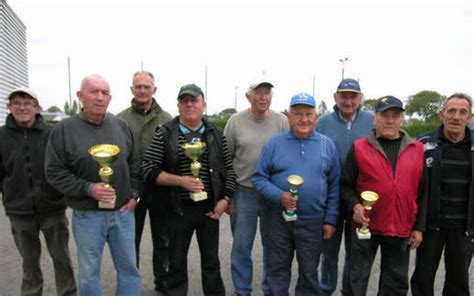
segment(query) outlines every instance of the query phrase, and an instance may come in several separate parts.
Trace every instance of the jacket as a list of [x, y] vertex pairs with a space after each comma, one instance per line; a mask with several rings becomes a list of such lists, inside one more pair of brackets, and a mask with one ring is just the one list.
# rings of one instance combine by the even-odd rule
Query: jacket
[[[223, 142], [223, 134], [216, 126], [203, 119], [206, 129], [204, 136], [207, 146], [211, 183], [213, 195], [208, 197], [213, 199], [211, 203], [213, 207], [217, 201], [225, 196], [231, 197], [234, 192], [225, 192], [225, 186], [227, 175], [224, 167]], [[179, 117], [175, 117], [173, 120], [166, 123], [160, 129], [163, 137], [164, 147], [164, 158], [163, 163], [160, 169], [169, 173], [180, 175], [179, 170], [180, 166], [179, 149], [182, 149], [178, 146], [179, 124]], [[160, 198], [165, 198], [165, 204], [172, 209], [175, 213], [182, 214], [182, 204], [180, 196], [180, 192], [176, 187], [162, 186], [157, 186], [156, 192]], [[231, 175], [235, 178], [234, 174]]]
[[3, 203], [7, 215], [29, 215], [50, 213], [56, 211], [62, 211], [66, 208], [65, 200], [62, 194], [52, 188], [46, 181], [44, 170], [45, 152], [48, 139], [51, 130], [51, 126], [46, 124], [40, 114], [36, 114], [36, 119], [32, 128], [24, 128], [17, 125], [11, 113], [7, 117], [6, 124], [0, 128], [0, 179]]
[[[444, 131], [442, 126], [435, 130], [419, 137], [419, 139], [424, 145], [424, 153], [429, 179], [429, 198], [427, 215], [426, 228], [433, 230], [439, 230], [440, 226], [440, 213], [439, 209], [440, 203], [441, 167], [441, 135]], [[471, 165], [471, 180], [469, 190], [468, 213], [466, 229], [466, 234], [470, 236], [474, 236], [474, 183], [472, 179], [474, 175], [474, 138], [471, 131], [466, 127], [466, 135], [470, 138], [471, 144], [471, 153], [470, 157]]]
[[422, 180], [423, 170], [423, 146], [420, 142], [412, 140], [406, 134], [402, 139], [400, 145], [395, 174], [393, 174], [392, 167], [382, 148], [373, 134], [367, 138], [355, 140], [354, 149], [359, 169], [359, 173], [357, 177], [357, 191], [360, 197], [361, 192], [368, 190], [376, 192], [379, 196], [379, 200], [373, 205], [370, 214], [370, 229], [372, 233], [386, 236], [409, 237], [417, 218], [418, 209], [417, 200], [420, 185]]

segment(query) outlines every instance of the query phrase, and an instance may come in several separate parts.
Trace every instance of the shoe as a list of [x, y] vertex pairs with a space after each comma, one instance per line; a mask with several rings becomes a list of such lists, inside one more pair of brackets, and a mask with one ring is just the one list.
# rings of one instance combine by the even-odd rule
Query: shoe
[[166, 294], [167, 290], [167, 286], [166, 283], [159, 283], [155, 285], [155, 290], [162, 294]]

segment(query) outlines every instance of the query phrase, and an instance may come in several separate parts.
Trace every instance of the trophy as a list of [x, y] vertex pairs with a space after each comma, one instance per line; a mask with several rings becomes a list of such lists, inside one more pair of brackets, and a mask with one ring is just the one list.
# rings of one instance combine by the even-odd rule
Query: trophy
[[[100, 145], [95, 145], [89, 148], [88, 152], [96, 162], [98, 162], [100, 166], [99, 175], [106, 187], [111, 187], [110, 182], [113, 172], [112, 168], [110, 166], [117, 158], [120, 152], [120, 148], [118, 146], [109, 144], [98, 144]], [[98, 207], [102, 209], [115, 209], [115, 197], [112, 202], [106, 202], [98, 201]]]
[[[293, 197], [297, 196], [297, 192], [304, 182], [304, 180], [301, 176], [295, 175], [291, 175], [289, 176], [288, 176], [287, 180], [290, 186], [290, 193], [292, 197]], [[281, 213], [283, 217], [286, 222], [293, 221], [297, 220], [297, 215], [294, 211], [290, 211], [286, 209]]]
[[[369, 215], [369, 212], [372, 208], [372, 206], [379, 198], [378, 194], [372, 191], [363, 191], [360, 195], [362, 199], [362, 203], [365, 209], [365, 210], [366, 215]], [[369, 230], [368, 225], [367, 223], [362, 223], [361, 227], [356, 229], [356, 232], [358, 239], [369, 239], [371, 238], [371, 234]]]
[[[198, 141], [196, 142], [188, 143], [181, 145], [182, 148], [185, 155], [193, 161], [190, 166], [192, 174], [195, 178], [199, 180], [199, 172], [201, 168], [201, 164], [197, 160], [205, 150], [206, 146], [206, 143]], [[204, 190], [199, 192], [190, 192], [190, 199], [196, 202], [207, 199], [207, 194]]]

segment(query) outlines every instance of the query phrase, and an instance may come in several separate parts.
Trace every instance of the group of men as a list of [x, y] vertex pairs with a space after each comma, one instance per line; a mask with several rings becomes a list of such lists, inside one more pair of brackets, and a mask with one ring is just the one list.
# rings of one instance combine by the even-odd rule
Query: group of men
[[[472, 101], [468, 95], [457, 93], [447, 98], [440, 113], [441, 124], [438, 130], [414, 140], [402, 129], [404, 110], [402, 102], [393, 96], [378, 98], [374, 114], [362, 108], [363, 95], [358, 81], [344, 78], [336, 89], [334, 111], [318, 118], [315, 98], [303, 92], [290, 98], [288, 116], [270, 110], [274, 85], [263, 79], [250, 84], [246, 94], [251, 107], [231, 116], [223, 132], [203, 117], [206, 104], [204, 92], [195, 84], [182, 85], [177, 96], [178, 115], [174, 119], [153, 99], [157, 89], [152, 72], [140, 71], [133, 74], [131, 106], [116, 116], [106, 112], [112, 97], [108, 82], [98, 74], [85, 77], [77, 94], [83, 107], [80, 113], [51, 127], [43, 121], [37, 95], [27, 88], [13, 90], [8, 97], [9, 114], [5, 126], [0, 128], [0, 174], [2, 198], [6, 213], [10, 219], [13, 237], [23, 261], [22, 295], [42, 295], [39, 231], [43, 232], [54, 265], [57, 295], [101, 295], [100, 270], [105, 242], [109, 245], [117, 276], [117, 295], [140, 295], [140, 242], [148, 210], [153, 247], [153, 271], [156, 290], [167, 295], [186, 295], [188, 291], [187, 256], [194, 231], [200, 248], [203, 295], [225, 295], [218, 254], [219, 220], [225, 212], [229, 213], [233, 238], [231, 254], [231, 272], [235, 295], [249, 295], [254, 292], [252, 250], [259, 223], [263, 250], [263, 278], [261, 288], [264, 295], [288, 295], [294, 254], [299, 262], [295, 295], [332, 295], [337, 287], [339, 247], [344, 233], [345, 255], [341, 294], [346, 295], [365, 295], [375, 255], [380, 245], [381, 252], [380, 295], [407, 295], [409, 286], [408, 271], [410, 249], [417, 249], [416, 266], [411, 281], [412, 295], [433, 295], [434, 279], [443, 250], [446, 269], [443, 295], [469, 295], [468, 271], [471, 258], [474, 233], [473, 140], [467, 125], [471, 118]], [[89, 149], [98, 144], [114, 144], [121, 151], [110, 166], [114, 171], [108, 185], [99, 176], [99, 164], [90, 156]], [[69, 233], [65, 206], [72, 208], [72, 231], [77, 246], [78, 282], [77, 291], [68, 246]], [[360, 196], [368, 190], [379, 197], [370, 209]], [[199, 152], [191, 157], [183, 150], [186, 145], [201, 147]], [[288, 176], [296, 177], [299, 182], [295, 188]], [[360, 232], [368, 226], [370, 232]], [[196, 158], [199, 163], [196, 177]]]

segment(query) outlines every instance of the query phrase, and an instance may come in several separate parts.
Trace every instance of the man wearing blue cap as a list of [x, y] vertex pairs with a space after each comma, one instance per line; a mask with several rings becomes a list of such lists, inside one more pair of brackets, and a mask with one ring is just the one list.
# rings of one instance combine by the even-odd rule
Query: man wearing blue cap
[[[373, 128], [374, 117], [372, 113], [362, 109], [362, 94], [359, 82], [353, 79], [347, 78], [340, 82], [334, 95], [335, 103], [333, 112], [324, 115], [317, 121], [316, 131], [329, 137], [334, 141], [337, 149], [341, 168], [343, 165], [348, 151], [350, 147], [356, 139], [366, 137]], [[351, 227], [351, 220], [350, 213], [346, 213], [342, 207], [336, 226], [336, 232], [330, 240], [324, 240], [322, 244], [322, 249], [320, 266], [321, 272], [320, 290], [322, 295], [331, 295], [335, 290], [337, 285], [339, 252], [343, 231], [344, 233], [345, 257], [342, 285], [342, 295], [349, 295], [349, 266]]]
[[[266, 278], [271, 295], [289, 295], [289, 288], [291, 276], [291, 266], [295, 251], [298, 262], [299, 277], [295, 290], [295, 295], [319, 295], [319, 288], [317, 270], [322, 239], [328, 239], [334, 234], [339, 208], [339, 178], [340, 170], [336, 147], [331, 139], [314, 131], [317, 117], [314, 98], [307, 94], [298, 94], [291, 98], [289, 117], [290, 130], [272, 137], [262, 149], [253, 178], [253, 183], [257, 191], [265, 197], [263, 227], [266, 234], [265, 241], [268, 254], [268, 262]], [[299, 189], [296, 197], [292, 197], [287, 178], [291, 175], [298, 175], [305, 180]], [[287, 223], [282, 214], [283, 209], [297, 213], [297, 219]]]
[[[401, 127], [404, 119], [402, 102], [393, 96], [385, 96], [378, 100], [375, 110], [375, 129], [365, 138], [356, 140], [348, 152], [341, 178], [341, 196], [347, 211], [353, 213], [353, 226], [368, 225], [371, 233], [363, 235], [353, 233], [351, 238], [350, 275], [350, 293], [355, 296], [366, 295], [372, 265], [379, 246], [381, 247], [381, 269], [378, 295], [407, 295], [408, 289], [409, 248], [416, 249], [421, 242], [426, 220], [426, 203], [427, 193], [425, 189], [426, 174], [424, 172], [423, 145], [409, 136]], [[367, 213], [360, 196], [363, 191], [373, 191], [379, 196], [369, 213]]]

